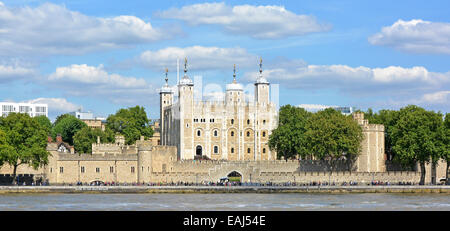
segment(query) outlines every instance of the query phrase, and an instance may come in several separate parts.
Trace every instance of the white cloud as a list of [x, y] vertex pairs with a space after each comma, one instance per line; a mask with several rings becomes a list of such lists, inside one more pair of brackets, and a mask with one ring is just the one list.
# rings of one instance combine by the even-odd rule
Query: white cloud
[[8, 82], [20, 79], [24, 79], [28, 77], [31, 79], [31, 77], [32, 77], [36, 74], [34, 69], [18, 65], [0, 65], [0, 83], [4, 82]]
[[78, 110], [79, 109], [83, 107], [70, 102], [69, 102], [64, 98], [37, 98], [31, 100], [25, 101], [23, 102], [29, 103], [44, 104], [48, 104], [49, 111], [50, 113], [61, 114]]
[[[442, 87], [450, 83], [450, 72], [445, 73], [431, 72], [425, 68], [420, 66], [409, 68], [395, 66], [391, 66], [383, 68], [371, 68], [362, 66], [358, 67], [352, 67], [345, 65], [297, 65], [288, 67], [267, 69], [262, 73], [267, 79], [284, 84], [288, 87], [297, 88], [312, 88], [316, 89], [321, 88], [336, 88], [347, 91], [367, 90], [373, 87], [395, 89], [395, 90], [410, 89], [413, 87], [421, 88], [430, 87]], [[256, 79], [258, 73], [253, 72], [249, 73], [245, 73], [246, 79], [251, 80]]]
[[437, 92], [425, 94], [423, 96], [421, 99], [421, 101], [425, 103], [436, 104], [449, 104], [450, 100], [450, 91], [439, 91]]
[[450, 54], [450, 23], [425, 21], [420, 19], [416, 19], [408, 21], [399, 20], [392, 25], [391, 26], [383, 27], [380, 32], [369, 37], [368, 40], [372, 45], [377, 45], [391, 47], [403, 51], [415, 53], [427, 53], [446, 54]]
[[92, 51], [131, 46], [137, 44], [146, 43], [169, 38], [173, 36], [174, 31], [162, 31], [161, 29], [152, 27], [150, 23], [134, 16], [122, 16], [107, 18], [100, 18], [88, 16], [68, 9], [63, 6], [46, 3], [34, 8], [28, 7], [10, 8], [4, 5], [0, 5], [0, 47], [0, 53], [7, 54], [43, 55], [54, 54], [81, 54]]
[[144, 79], [132, 77], [125, 77], [118, 74], [111, 74], [105, 71], [102, 64], [96, 67], [83, 64], [82, 65], [75, 64], [65, 67], [58, 67], [53, 74], [48, 75], [48, 84], [61, 90], [66, 94], [74, 96], [81, 96], [94, 97], [108, 100], [114, 103], [129, 105], [140, 103], [148, 103], [149, 97], [156, 97], [156, 89]]
[[191, 70], [220, 69], [228, 69], [232, 70], [234, 64], [236, 64], [238, 69], [242, 67], [256, 66], [257, 55], [249, 54], [245, 49], [237, 47], [233, 48], [207, 47], [201, 46], [193, 46], [184, 48], [176, 47], [170, 47], [154, 51], [145, 51], [137, 58], [137, 62], [146, 67], [159, 70], [162, 70], [167, 67], [176, 72], [176, 63], [177, 59], [180, 59], [180, 71], [183, 71], [184, 59], [186, 56], [188, 60], [188, 69]]
[[259, 6], [245, 5], [229, 6], [223, 3], [204, 3], [185, 6], [179, 9], [173, 8], [158, 14], [164, 18], [180, 19], [192, 25], [207, 24], [212, 24], [221, 25], [227, 32], [231, 33], [247, 35], [259, 39], [276, 39], [285, 37], [302, 35], [317, 32], [328, 31], [332, 27], [327, 24], [320, 24], [313, 16], [307, 15], [299, 15], [285, 9], [285, 6]]
[[[432, 72], [421, 66], [409, 67], [392, 66], [377, 68], [373, 68], [361, 66], [357, 67], [352, 67], [345, 65], [312, 65], [300, 62], [295, 62], [291, 61], [286, 63], [290, 65], [279, 66], [275, 65], [263, 70], [263, 76], [273, 83], [280, 84], [280, 89], [284, 88], [300, 90], [305, 97], [311, 93], [317, 96], [317, 91], [336, 92], [341, 97], [345, 97], [349, 104], [357, 106], [365, 105], [369, 107], [376, 105], [383, 107], [390, 107], [390, 105], [405, 105], [409, 104], [428, 105], [434, 105], [435, 108], [444, 108], [449, 104], [450, 72]], [[253, 81], [256, 79], [259, 73], [253, 71], [244, 74], [246, 80]]]

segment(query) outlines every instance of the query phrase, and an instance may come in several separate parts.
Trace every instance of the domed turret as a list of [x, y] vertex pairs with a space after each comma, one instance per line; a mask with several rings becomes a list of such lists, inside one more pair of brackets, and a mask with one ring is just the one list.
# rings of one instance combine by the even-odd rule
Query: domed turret
[[236, 65], [234, 65], [233, 76], [233, 81], [231, 84], [227, 84], [226, 87], [226, 101], [227, 103], [236, 102], [242, 102], [244, 101], [244, 97], [243, 86], [236, 81]]
[[187, 58], [185, 58], [185, 64], [184, 73], [184, 77], [179, 81], [179, 85], [187, 85], [192, 86], [194, 85], [192, 80], [187, 76]]

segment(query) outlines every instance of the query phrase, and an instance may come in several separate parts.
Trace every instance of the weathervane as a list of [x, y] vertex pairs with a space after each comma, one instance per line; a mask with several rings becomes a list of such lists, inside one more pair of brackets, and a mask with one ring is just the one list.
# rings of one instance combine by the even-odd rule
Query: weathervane
[[166, 71], [165, 75], [166, 75], [165, 79], [166, 83], [167, 86], [168, 84], [168, 68], [166, 68], [165, 71]]
[[233, 78], [233, 83], [236, 83], [236, 64], [234, 64], [234, 66], [233, 73], [234, 71]]

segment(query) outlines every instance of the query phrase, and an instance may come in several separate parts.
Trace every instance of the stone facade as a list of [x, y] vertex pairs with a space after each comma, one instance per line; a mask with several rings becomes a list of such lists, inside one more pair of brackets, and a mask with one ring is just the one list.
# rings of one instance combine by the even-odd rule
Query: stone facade
[[161, 137], [162, 145], [176, 146], [178, 151], [177, 158], [181, 160], [193, 159], [203, 156], [216, 160], [276, 160], [276, 153], [268, 148], [268, 138], [272, 130], [277, 127], [278, 113], [275, 104], [269, 101], [270, 84], [262, 75], [262, 69], [259, 77], [255, 83], [255, 102], [246, 102], [242, 85], [236, 82], [235, 73], [233, 82], [227, 85], [226, 89], [225, 100], [218, 102], [194, 101], [194, 84], [187, 75], [186, 62], [185, 64], [185, 74], [178, 84], [178, 101], [173, 103], [173, 93], [167, 84], [160, 90], [161, 114]]
[[369, 124], [368, 120], [364, 118], [364, 113], [360, 112], [355, 112], [352, 116], [358, 123], [362, 127], [363, 131], [364, 138], [362, 142], [362, 150], [356, 162], [357, 171], [362, 172], [386, 172], [386, 156], [384, 151], [385, 143], [384, 129], [384, 125], [380, 124]]
[[[50, 153], [48, 164], [36, 170], [24, 165], [19, 166], [17, 174], [33, 174], [35, 179], [40, 178], [47, 179], [50, 184], [73, 184], [77, 182], [90, 183], [94, 181], [128, 183], [159, 183], [183, 182], [200, 183], [204, 181], [216, 182], [234, 172], [239, 173], [242, 182], [272, 182], [276, 183], [287, 182], [307, 183], [312, 182], [332, 182], [336, 183], [354, 181], [362, 183], [374, 180], [393, 183], [402, 182], [420, 182], [420, 171], [387, 171], [383, 172], [333, 171], [303, 171], [302, 161], [294, 160], [242, 160], [238, 161], [220, 160], [178, 160], [176, 147], [170, 146], [153, 145], [151, 140], [138, 140], [135, 145], [125, 145], [118, 136], [116, 144], [93, 144], [93, 154], [82, 154], [74, 153], [67, 144], [60, 142], [49, 142], [47, 148]], [[440, 161], [437, 166], [436, 175], [438, 179], [445, 177], [446, 162]], [[0, 170], [0, 174], [12, 174], [12, 168], [5, 164]], [[431, 183], [431, 167], [427, 164], [426, 171], [426, 183]]]

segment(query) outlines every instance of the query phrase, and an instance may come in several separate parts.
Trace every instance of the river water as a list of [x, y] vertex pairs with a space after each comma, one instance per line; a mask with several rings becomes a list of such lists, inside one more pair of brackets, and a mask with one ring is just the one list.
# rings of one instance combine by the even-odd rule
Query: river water
[[450, 211], [450, 196], [446, 194], [414, 194], [404, 193], [398, 194], [390, 193], [332, 194], [280, 193], [268, 194], [241, 194], [234, 194], [16, 194], [0, 195], [0, 210], [20, 210], [71, 211], [91, 210], [126, 211], [160, 210], [171, 211], [198, 211], [223, 210], [227, 211], [246, 210], [266, 211], [293, 210], [349, 210], [414, 211], [421, 210], [428, 211], [432, 210], [445, 211]]

